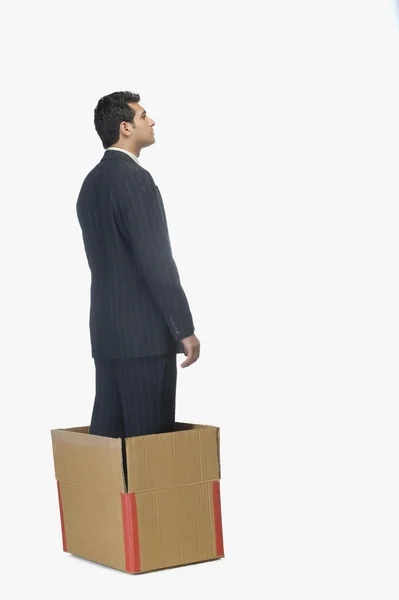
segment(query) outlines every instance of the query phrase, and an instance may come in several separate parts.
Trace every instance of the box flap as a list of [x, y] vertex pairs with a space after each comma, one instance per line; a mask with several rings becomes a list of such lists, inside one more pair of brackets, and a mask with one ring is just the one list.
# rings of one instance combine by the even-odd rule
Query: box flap
[[124, 492], [125, 488], [122, 457], [122, 440], [94, 435], [88, 433], [88, 427], [78, 427], [80, 428], [56, 429], [51, 431], [56, 480], [73, 483], [100, 489]]
[[215, 429], [215, 426], [208, 425], [202, 424], [197, 424], [181, 422], [176, 422], [175, 425], [175, 431], [187, 430], [198, 429]]
[[183, 429], [168, 433], [135, 437], [126, 439], [127, 481], [129, 492], [139, 492], [209, 481], [214, 481], [220, 479], [219, 446], [219, 428], [211, 426], [193, 426], [189, 424], [177, 424], [187, 426]]

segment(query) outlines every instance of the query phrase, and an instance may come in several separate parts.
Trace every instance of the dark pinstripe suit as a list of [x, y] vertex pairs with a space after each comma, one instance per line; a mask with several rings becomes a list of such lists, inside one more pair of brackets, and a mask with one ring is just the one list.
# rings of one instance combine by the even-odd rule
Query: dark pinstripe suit
[[[83, 182], [76, 205], [77, 215], [82, 231], [84, 246], [91, 274], [90, 305], [90, 334], [92, 354], [96, 364], [96, 400], [94, 405], [91, 432], [103, 435], [116, 428], [109, 422], [123, 421], [128, 411], [136, 410], [136, 431], [156, 432], [162, 419], [159, 414], [154, 414], [154, 406], [162, 407], [155, 398], [151, 409], [149, 400], [144, 401], [155, 387], [162, 396], [168, 396], [174, 412], [174, 398], [170, 399], [170, 375], [166, 376], [169, 393], [165, 395], [159, 382], [168, 370], [165, 360], [176, 363], [176, 353], [183, 353], [183, 347], [180, 340], [194, 333], [193, 320], [172, 253], [166, 217], [161, 195], [150, 173], [125, 153], [109, 149], [105, 151], [103, 158], [89, 173]], [[104, 398], [110, 388], [119, 390], [121, 415], [110, 417], [110, 405], [117, 406], [110, 396], [109, 406]], [[118, 430], [117, 435], [137, 435], [127, 431]], [[115, 363], [126, 358], [126, 363]], [[153, 360], [143, 361], [144, 356]], [[170, 426], [170, 414], [167, 419]]]

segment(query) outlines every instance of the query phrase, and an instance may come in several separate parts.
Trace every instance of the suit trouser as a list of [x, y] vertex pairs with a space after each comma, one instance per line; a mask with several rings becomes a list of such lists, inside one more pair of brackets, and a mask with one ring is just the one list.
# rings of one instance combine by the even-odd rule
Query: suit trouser
[[96, 373], [96, 390], [91, 422], [89, 430], [91, 434], [112, 437], [128, 437], [173, 431], [175, 426], [175, 403], [177, 374], [176, 353], [125, 359], [94, 358]]

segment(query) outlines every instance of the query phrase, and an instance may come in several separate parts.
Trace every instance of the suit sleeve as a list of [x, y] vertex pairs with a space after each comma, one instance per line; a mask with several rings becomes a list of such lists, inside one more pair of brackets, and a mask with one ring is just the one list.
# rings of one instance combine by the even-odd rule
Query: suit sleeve
[[181, 284], [177, 267], [172, 253], [166, 217], [162, 199], [158, 189], [151, 175], [145, 169], [127, 174], [118, 186], [117, 201], [119, 219], [128, 240], [132, 247], [135, 260], [138, 267], [165, 319], [173, 337], [177, 341], [192, 335], [195, 329], [187, 298]]

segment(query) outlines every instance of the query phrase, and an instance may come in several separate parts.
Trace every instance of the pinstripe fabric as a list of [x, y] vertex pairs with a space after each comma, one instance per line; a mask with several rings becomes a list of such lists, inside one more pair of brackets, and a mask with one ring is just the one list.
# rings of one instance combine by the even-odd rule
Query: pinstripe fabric
[[124, 149], [118, 147], [114, 147], [110, 146], [110, 147], [106, 149], [109, 150], [111, 149], [118, 152], [123, 152], [125, 153], [133, 159], [137, 164], [141, 166], [139, 160], [138, 162], [138, 158], [132, 153]]
[[90, 434], [112, 437], [128, 437], [173, 431], [175, 426], [175, 402], [177, 371], [175, 352], [169, 354], [128, 359], [116, 359], [94, 358], [96, 369], [96, 393], [90, 428]]
[[172, 253], [166, 216], [161, 195], [150, 173], [134, 161], [126, 153], [106, 150], [102, 159], [86, 177], [81, 187], [76, 205], [77, 215], [82, 231], [84, 246], [91, 274], [89, 327], [92, 352], [94, 358], [131, 358], [184, 352], [180, 340], [194, 333], [194, 325], [188, 302], [180, 281], [179, 274]]

